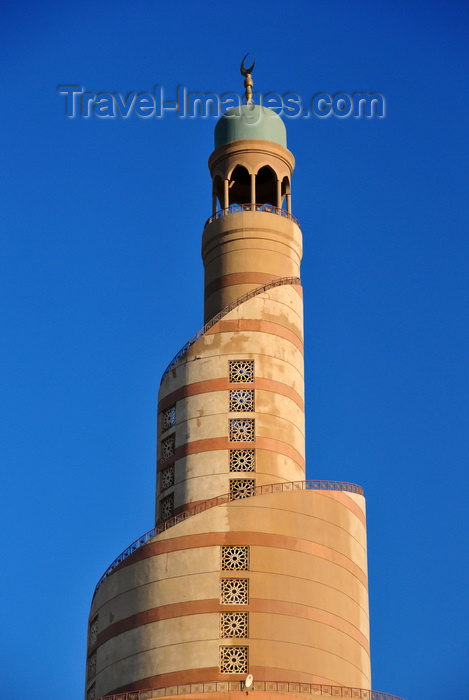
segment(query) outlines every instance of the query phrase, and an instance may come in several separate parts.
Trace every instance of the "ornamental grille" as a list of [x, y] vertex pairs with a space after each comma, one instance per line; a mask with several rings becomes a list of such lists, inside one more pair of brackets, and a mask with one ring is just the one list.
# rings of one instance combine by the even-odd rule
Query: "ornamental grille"
[[249, 570], [249, 546], [225, 545], [221, 547], [221, 566], [222, 570]]
[[231, 647], [222, 647], [220, 649], [220, 669], [221, 673], [231, 673], [246, 674], [248, 671], [248, 647], [239, 647], [235, 646]]
[[254, 411], [254, 390], [242, 389], [237, 389], [233, 390], [230, 390], [229, 411], [236, 412], [243, 412]]
[[229, 362], [229, 381], [232, 383], [254, 383], [254, 360], [234, 360]]
[[160, 484], [160, 490], [163, 491], [170, 487], [174, 485], [174, 464], [173, 464], [166, 468], [161, 471]]
[[89, 629], [89, 644], [90, 646], [94, 645], [97, 640], [99, 627], [98, 626], [98, 616], [97, 616], [91, 621]]
[[96, 690], [96, 687], [94, 682], [89, 688], [87, 692], [87, 700], [94, 700], [96, 696], [95, 694]]
[[175, 434], [173, 434], [161, 441], [161, 461], [165, 461], [174, 455], [175, 451]]
[[230, 482], [230, 499], [233, 500], [245, 498], [249, 497], [254, 495], [255, 491], [255, 479], [231, 479]]
[[248, 612], [224, 612], [220, 614], [220, 638], [227, 638], [232, 637], [241, 638], [248, 638]]
[[230, 449], [229, 454], [229, 472], [251, 472], [255, 471], [255, 449]]
[[221, 579], [220, 584], [220, 603], [226, 605], [248, 605], [248, 579], [236, 579]]
[[176, 422], [176, 406], [174, 405], [162, 411], [161, 430], [163, 432], [175, 426]]
[[247, 442], [251, 442], [255, 440], [254, 431], [254, 419], [230, 419], [229, 424], [229, 437], [230, 441]]
[[160, 520], [165, 521], [173, 516], [174, 510], [174, 494], [171, 494], [160, 500]]
[[88, 659], [88, 678], [90, 678], [96, 675], [97, 656], [97, 652], [95, 651]]

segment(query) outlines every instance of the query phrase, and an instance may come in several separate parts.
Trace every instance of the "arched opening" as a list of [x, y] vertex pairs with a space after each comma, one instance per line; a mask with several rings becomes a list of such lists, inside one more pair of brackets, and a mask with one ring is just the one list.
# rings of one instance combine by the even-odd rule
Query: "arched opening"
[[278, 206], [277, 201], [277, 176], [270, 166], [263, 166], [258, 172], [256, 176], [256, 203], [261, 204], [270, 204], [274, 206]]
[[212, 189], [212, 216], [220, 209], [224, 208], [224, 190], [223, 181], [220, 175], [216, 175], [213, 180]]
[[251, 203], [251, 196], [250, 175], [245, 167], [239, 165], [235, 167], [232, 173], [229, 185], [229, 204], [244, 204]]
[[[281, 199], [282, 203], [280, 207], [286, 208], [287, 212], [291, 214], [291, 198], [290, 183], [289, 178], [285, 176], [282, 181], [281, 190]], [[286, 206], [284, 207], [283, 201], [286, 197]]]

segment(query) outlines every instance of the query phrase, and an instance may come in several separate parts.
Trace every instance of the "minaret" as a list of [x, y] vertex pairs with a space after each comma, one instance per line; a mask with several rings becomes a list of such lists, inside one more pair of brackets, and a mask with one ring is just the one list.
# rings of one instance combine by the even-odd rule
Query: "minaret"
[[263, 698], [329, 696], [371, 698], [365, 506], [362, 488], [349, 483], [305, 481], [304, 361], [303, 356], [303, 303], [300, 273], [303, 234], [292, 212], [290, 184], [295, 160], [286, 146], [286, 128], [278, 115], [251, 102], [252, 76], [242, 63], [247, 103], [222, 115], [215, 128], [215, 149], [208, 162], [212, 179], [212, 213], [202, 232], [202, 256], [205, 269], [205, 326], [176, 356], [163, 375], [158, 398], [156, 526], [124, 551], [99, 580], [90, 612], [86, 698], [118, 695], [119, 700], [143, 700], [164, 696], [224, 699], [255, 689]]

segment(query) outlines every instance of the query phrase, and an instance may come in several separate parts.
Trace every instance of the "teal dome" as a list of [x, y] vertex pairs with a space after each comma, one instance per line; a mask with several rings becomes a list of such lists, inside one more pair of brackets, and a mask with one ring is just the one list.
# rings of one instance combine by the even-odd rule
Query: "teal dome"
[[273, 110], [254, 104], [247, 104], [229, 109], [219, 120], [216, 125], [214, 134], [215, 140], [215, 149], [229, 142], [244, 139], [259, 139], [272, 141], [286, 147], [286, 128], [281, 118]]

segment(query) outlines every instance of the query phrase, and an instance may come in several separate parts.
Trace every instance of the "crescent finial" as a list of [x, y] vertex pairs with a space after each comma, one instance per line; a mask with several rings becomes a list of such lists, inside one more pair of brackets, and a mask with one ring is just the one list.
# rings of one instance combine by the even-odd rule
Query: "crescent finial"
[[245, 79], [244, 82], [246, 102], [249, 104], [253, 103], [252, 96], [252, 92], [253, 82], [251, 74], [255, 66], [256, 62], [256, 56], [250, 69], [245, 67], [245, 60], [248, 54], [246, 54], [242, 60], [240, 70]]
[[254, 57], [253, 65], [249, 68], [245, 68], [245, 65], [244, 65], [246, 57], [248, 56], [248, 52], [242, 60], [240, 70], [242, 75], [245, 77], [252, 72], [255, 66], [256, 62], [256, 57]]

